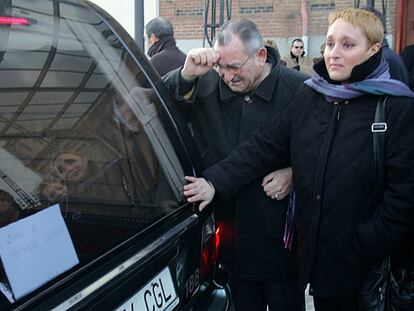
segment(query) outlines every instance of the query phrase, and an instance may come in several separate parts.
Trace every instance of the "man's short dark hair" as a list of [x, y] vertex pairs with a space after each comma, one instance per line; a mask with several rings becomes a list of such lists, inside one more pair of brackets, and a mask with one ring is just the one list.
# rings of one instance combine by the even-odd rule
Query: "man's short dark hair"
[[295, 42], [299, 42], [304, 43], [302, 39], [298, 38], [294, 38], [296, 39], [293, 39], [291, 43], [291, 47], [293, 47]]
[[146, 34], [148, 38], [153, 34], [159, 39], [161, 39], [172, 36], [174, 35], [173, 28], [173, 27], [169, 20], [165, 19], [166, 18], [157, 17], [148, 22], [145, 27], [146, 29]]

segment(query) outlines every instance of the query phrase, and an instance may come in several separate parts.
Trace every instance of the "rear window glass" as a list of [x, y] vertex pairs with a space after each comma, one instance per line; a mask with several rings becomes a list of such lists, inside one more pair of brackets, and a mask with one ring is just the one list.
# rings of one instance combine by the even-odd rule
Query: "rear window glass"
[[[183, 170], [160, 119], [159, 99], [147, 80], [110, 28], [95, 14], [68, 2], [42, 2], [42, 7], [36, 7], [37, 1], [12, 1], [13, 8], [3, 8], [3, 13], [9, 11], [9, 15], [28, 19], [30, 25], [0, 25], [0, 236], [3, 229], [35, 215], [57, 204], [79, 261], [74, 267], [81, 267], [174, 210], [181, 201], [180, 191], [184, 178]], [[0, 269], [0, 288], [13, 286], [11, 269], [4, 263]], [[41, 282], [34, 281], [31, 291], [41, 286]], [[61, 275], [69, 269], [61, 267], [57, 274]], [[12, 299], [2, 299], [5, 306]], [[53, 258], [56, 253], [43, 254]], [[52, 14], [60, 14], [60, 18], [54, 18]]]

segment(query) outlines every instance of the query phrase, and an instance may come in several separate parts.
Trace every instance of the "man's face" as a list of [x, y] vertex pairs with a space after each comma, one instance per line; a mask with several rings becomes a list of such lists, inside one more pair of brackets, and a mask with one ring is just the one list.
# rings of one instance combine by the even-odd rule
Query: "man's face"
[[153, 34], [149, 35], [151, 36], [145, 36], [147, 40], [147, 44], [149, 48], [150, 47], [155, 44], [158, 40], [158, 38]]
[[217, 52], [219, 56], [217, 63], [216, 69], [222, 79], [229, 87], [233, 91], [237, 93], [245, 93], [257, 87], [264, 72], [264, 68], [267, 54], [265, 48], [262, 48], [250, 54], [246, 52], [243, 44], [239, 38], [235, 37], [225, 46], [219, 46], [217, 42], [214, 47], [215, 52]]
[[291, 49], [292, 54], [298, 57], [302, 56], [302, 55], [304, 51], [304, 43], [301, 41], [294, 41], [292, 46]]

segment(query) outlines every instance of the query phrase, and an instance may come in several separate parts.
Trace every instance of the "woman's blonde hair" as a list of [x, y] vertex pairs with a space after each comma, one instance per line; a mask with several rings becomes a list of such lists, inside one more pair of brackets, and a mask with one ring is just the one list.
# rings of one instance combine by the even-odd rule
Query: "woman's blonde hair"
[[381, 44], [384, 37], [384, 29], [381, 20], [374, 14], [366, 10], [353, 8], [344, 9], [336, 11], [329, 14], [329, 28], [337, 19], [342, 19], [347, 22], [355, 26], [360, 28], [367, 38], [370, 47], [371, 46], [377, 43]]

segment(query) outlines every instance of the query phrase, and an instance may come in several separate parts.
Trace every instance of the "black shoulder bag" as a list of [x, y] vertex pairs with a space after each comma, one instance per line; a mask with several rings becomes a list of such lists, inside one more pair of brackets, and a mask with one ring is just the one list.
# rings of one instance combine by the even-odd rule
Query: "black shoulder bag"
[[[359, 311], [414, 311], [414, 273], [413, 264], [409, 263], [401, 267], [394, 272], [391, 268], [391, 256], [390, 256], [372, 267], [361, 284], [359, 299]], [[384, 134], [387, 129], [387, 124], [385, 121], [385, 104], [388, 97], [381, 97], [377, 104], [374, 121], [371, 127], [373, 135], [373, 154], [377, 181], [375, 189], [375, 198], [379, 201], [380, 195], [385, 181], [384, 172], [384, 157], [385, 153], [384, 146]]]

